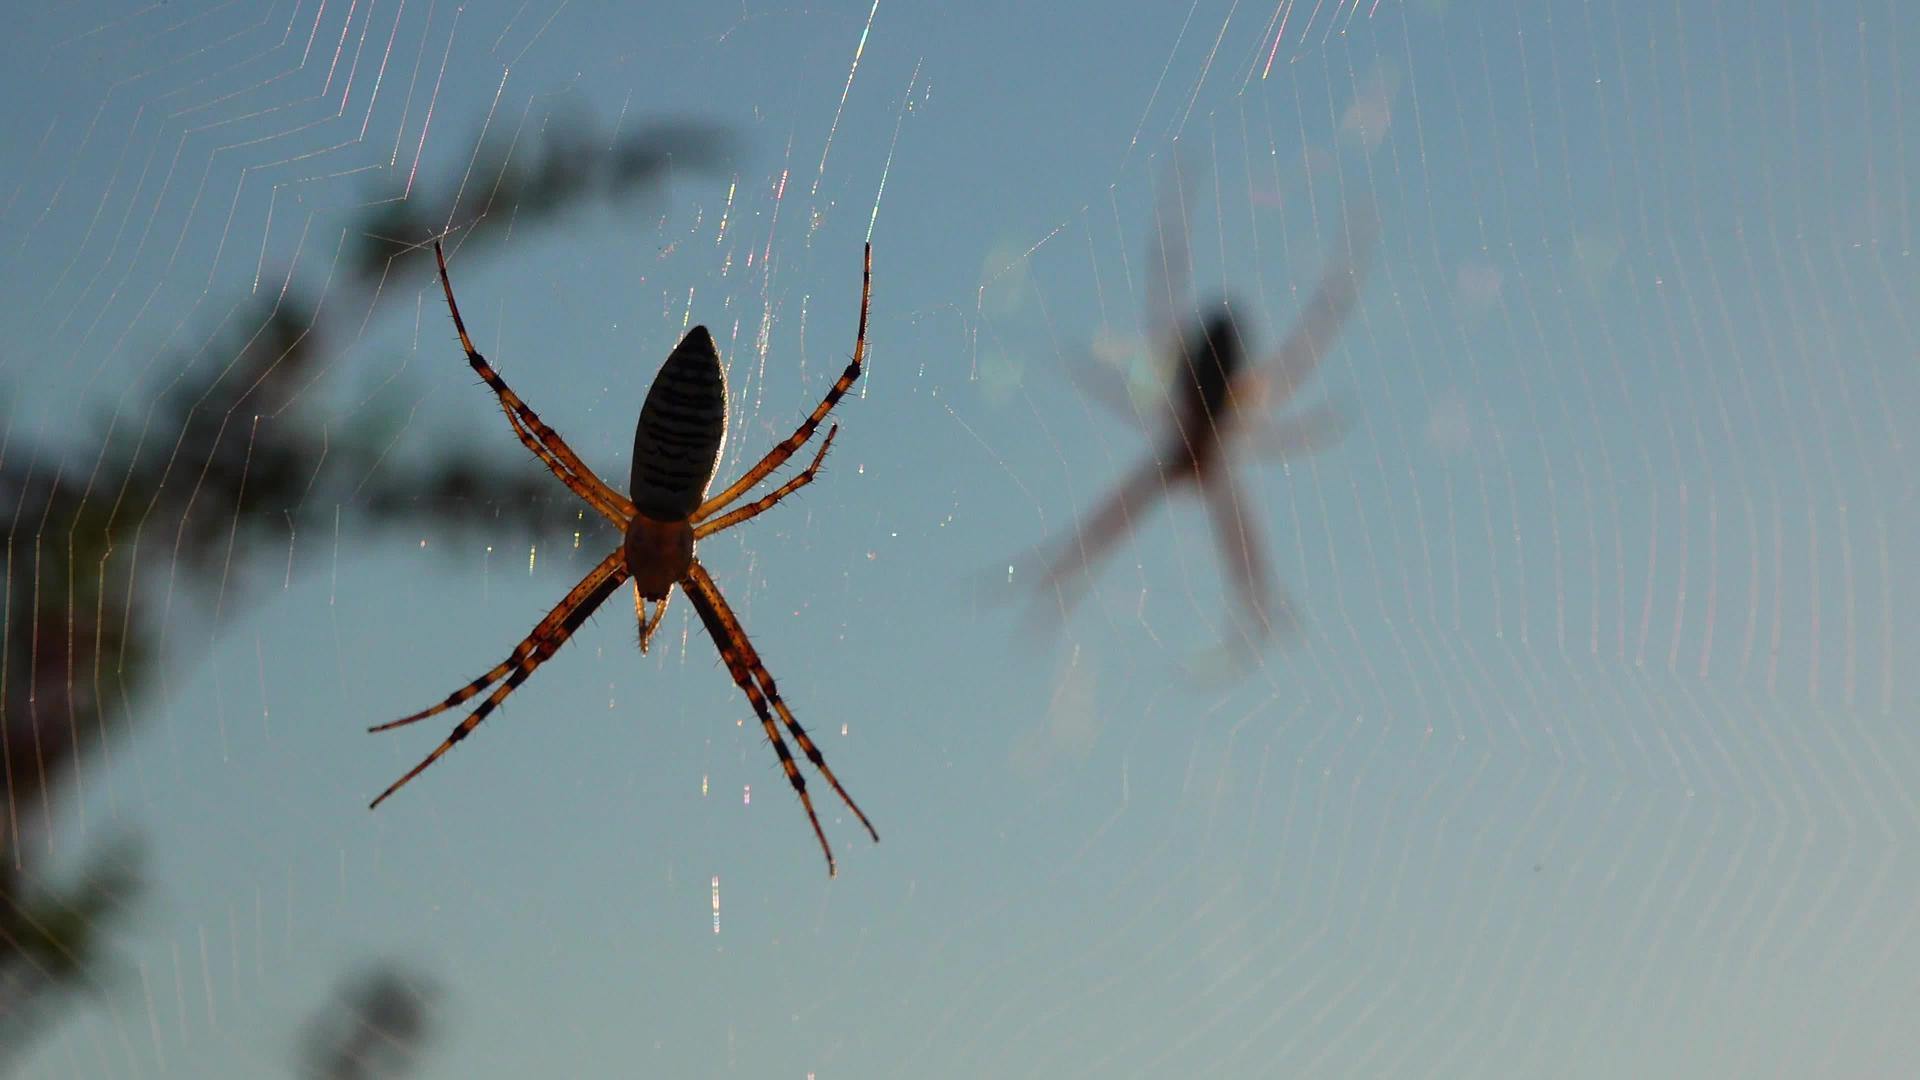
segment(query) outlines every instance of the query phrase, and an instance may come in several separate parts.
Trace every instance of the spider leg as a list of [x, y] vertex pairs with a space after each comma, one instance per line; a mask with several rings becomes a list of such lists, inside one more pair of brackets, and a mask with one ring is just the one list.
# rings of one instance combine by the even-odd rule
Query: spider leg
[[722, 620], [706, 595], [689, 585], [688, 594], [736, 683], [747, 696], [780, 763], [783, 771], [801, 801], [828, 863], [830, 876], [837, 875], [837, 865], [829, 843], [820, 824], [804, 781], [769, 709], [767, 702]]
[[616, 549], [581, 580], [533, 629], [512, 651], [508, 658], [432, 707], [399, 719], [371, 727], [368, 732], [381, 732], [405, 726], [449, 710], [471, 699], [505, 676], [537, 650], [542, 642], [562, 626], [567, 617], [580, 602], [602, 584], [604, 577], [617, 572], [622, 567], [623, 549]]
[[573, 491], [616, 525], [624, 527], [633, 512], [631, 503], [597, 477], [559, 435], [550, 427], [512, 390], [473, 345], [454, 297], [441, 245], [437, 240], [434, 245], [440, 279], [458, 335], [470, 365], [496, 395], [524, 445], [538, 457]]
[[[507, 417], [517, 437], [551, 472], [602, 516], [607, 516], [607, 512], [598, 502], [586, 498], [582, 490], [590, 485], [545, 447], [516, 414], [507, 411]], [[622, 503], [616, 509], [631, 515], [630, 500]], [[621, 519], [608, 517], [610, 521], [624, 529]]]
[[1347, 214], [1345, 234], [1346, 250], [1329, 258], [1314, 292], [1302, 306], [1294, 328], [1273, 357], [1260, 367], [1272, 381], [1273, 405], [1283, 404], [1296, 392], [1322, 360], [1358, 300], [1371, 260], [1373, 243], [1379, 227], [1370, 201], [1361, 199], [1352, 203]]
[[1118, 365], [1093, 357], [1082, 356], [1063, 359], [1061, 366], [1062, 373], [1082, 396], [1122, 421], [1142, 430], [1159, 425], [1172, 412], [1163, 378], [1160, 389], [1138, 396], [1126, 372]]
[[813, 480], [837, 433], [837, 424], [831, 428], [810, 464], [803, 470], [768, 494], [749, 504], [735, 508], [718, 518], [707, 521], [695, 528], [696, 540], [743, 523], [770, 509], [785, 497]]
[[[1185, 156], [1176, 142], [1159, 182], [1154, 217], [1154, 238], [1144, 266], [1147, 278], [1143, 299], [1146, 305], [1145, 325], [1149, 340], [1162, 356], [1179, 356], [1181, 326], [1193, 304], [1190, 292], [1191, 267], [1189, 214], [1186, 207], [1188, 180], [1184, 176]], [[1192, 182], [1197, 186], [1201, 181], [1196, 176]]]
[[871, 823], [825, 763], [824, 757], [779, 695], [774, 682], [715, 583], [704, 567], [695, 559], [682, 585], [700, 616], [735, 681], [749, 699], [792, 787], [800, 798], [828, 862], [830, 875], [837, 873], [837, 865], [801, 775], [769, 709], [769, 703], [808, 759], [847, 805], [877, 843], [878, 836]]
[[839, 782], [811, 738], [799, 723], [778, 692], [774, 681], [724, 597], [704, 566], [696, 560], [692, 565], [690, 575], [700, 589], [706, 593], [718, 615], [736, 641], [761, 688], [788, 730], [810, 761], [861, 822], [875, 842], [879, 840], [877, 832], [867, 817]]
[[[1149, 458], [1089, 516], [1076, 526], [1072, 542], [1038, 580], [1036, 590], [1057, 590], [1064, 582], [1085, 572], [1136, 526], [1144, 514], [1165, 491], [1165, 474], [1158, 461]], [[1069, 607], [1072, 600], [1062, 601]]]
[[1284, 461], [1320, 451], [1338, 443], [1352, 426], [1351, 417], [1331, 404], [1323, 404], [1285, 416], [1253, 422], [1243, 433], [1250, 450], [1268, 460]]
[[[553, 635], [533, 647], [501, 685], [478, 707], [457, 725], [442, 743], [371, 802], [369, 808], [375, 808], [431, 765], [467, 736], [541, 665], [553, 656], [594, 611], [625, 581], [627, 574], [624, 561], [615, 561], [611, 572], [603, 573], [599, 567], [568, 596], [573, 605], [560, 620]], [[447, 707], [444, 703], [423, 716]]]
[[807, 443], [821, 423], [859, 377], [863, 366], [871, 293], [871, 244], [865, 247], [862, 296], [856, 340], [852, 359], [822, 400], [791, 436], [776, 445], [743, 475], [721, 493], [706, 500], [690, 518], [696, 525], [733, 502], [770, 474]]
[[1262, 638], [1276, 631], [1291, 632], [1295, 626], [1291, 604], [1283, 590], [1276, 599], [1255, 527], [1253, 510], [1224, 466], [1204, 473], [1200, 484], [1210, 515], [1225, 574]]

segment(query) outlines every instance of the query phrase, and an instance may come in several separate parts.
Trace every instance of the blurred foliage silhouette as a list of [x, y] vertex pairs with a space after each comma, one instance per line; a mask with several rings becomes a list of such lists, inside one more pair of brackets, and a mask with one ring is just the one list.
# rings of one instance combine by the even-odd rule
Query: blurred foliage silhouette
[[[391, 385], [340, 424], [326, 415], [314, 388], [329, 368], [327, 324], [354, 306], [335, 302], [323, 311], [291, 284], [279, 296], [237, 307], [232, 330], [199, 353], [157, 365], [179, 374], [148, 397], [144, 416], [104, 416], [60, 447], [0, 443], [0, 609], [0, 768], [8, 785], [0, 823], [0, 1072], [15, 1064], [76, 992], [105, 993], [111, 980], [106, 940], [140, 887], [144, 838], [123, 833], [90, 853], [70, 880], [53, 880], [44, 866], [57, 852], [51, 822], [56, 802], [81, 787], [82, 767], [139, 720], [138, 704], [160, 659], [162, 628], [178, 589], [208, 601], [216, 623], [245, 599], [246, 569], [257, 555], [290, 553], [302, 520], [342, 538], [402, 527], [446, 537], [474, 527], [520, 529], [542, 539], [607, 528], [556, 487], [531, 454], [436, 438], [430, 455], [408, 461], [391, 452], [405, 432], [405, 414], [380, 405]], [[455, 226], [471, 241], [505, 235], [495, 223], [554, 224], [570, 206], [655, 192], [679, 165], [710, 171], [723, 165], [725, 140], [718, 129], [695, 122], [662, 122], [600, 145], [578, 119], [548, 122], [539, 151], [527, 159], [508, 144], [484, 143], [465, 179], [443, 198], [428, 192], [377, 204], [345, 230], [362, 241], [346, 255], [355, 287], [369, 291], [392, 274], [396, 259]], [[426, 1031], [422, 998], [385, 967], [364, 977], [343, 1007], [361, 1019], [336, 1024], [335, 1050], [310, 1055], [311, 1074], [335, 1077], [394, 1075]], [[429, 225], [428, 214], [450, 207], [444, 225]], [[445, 354], [448, 365], [466, 366], [456, 345]]]
[[[469, 223], [461, 238], [463, 253], [475, 242], [489, 243], [504, 236], [507, 225], [548, 223], [569, 209], [600, 198], [615, 200], [650, 195], [665, 187], [677, 167], [706, 172], [723, 168], [730, 156], [729, 139], [718, 127], [692, 120], [662, 120], [604, 142], [579, 115], [562, 112], [542, 125], [539, 151], [530, 159], [516, 153], [516, 139], [491, 139], [481, 144], [468, 175], [443, 196], [403, 198], [399, 195], [375, 205], [346, 256], [347, 265], [360, 281], [372, 282], [392, 273], [396, 260], [429, 254], [430, 242], [448, 232], [449, 223]], [[490, 211], [511, 206], [511, 214]]]
[[405, 1075], [433, 1036], [433, 1009], [440, 993], [434, 982], [385, 962], [348, 980], [325, 1007], [309, 1021], [296, 1074], [306, 1080], [371, 1080]]

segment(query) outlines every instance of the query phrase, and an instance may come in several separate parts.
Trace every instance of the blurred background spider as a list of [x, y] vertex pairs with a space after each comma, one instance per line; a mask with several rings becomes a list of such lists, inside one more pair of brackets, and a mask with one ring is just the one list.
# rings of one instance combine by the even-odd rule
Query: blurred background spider
[[754, 519], [814, 479], [838, 429], [831, 427], [807, 467], [759, 499], [738, 502], [803, 447], [861, 374], [871, 292], [871, 250], [866, 247], [857, 335], [851, 360], [819, 404], [795, 430], [718, 495], [706, 497], [726, 431], [726, 378], [712, 337], [704, 326], [694, 326], [670, 354], [648, 392], [637, 424], [628, 499], [607, 485], [514, 393], [474, 347], [457, 307], [440, 244], [434, 243], [440, 279], [467, 361], [494, 392], [518, 438], [574, 493], [623, 532], [623, 542], [596, 565], [499, 664], [426, 710], [368, 729], [375, 732], [397, 729], [455, 708], [499, 684], [433, 751], [370, 803], [375, 808], [466, 737], [573, 634], [624, 582], [631, 579], [643, 653], [660, 624], [675, 584], [685, 591], [738, 687], [744, 692], [810, 820], [833, 875], [837, 864], [781, 727], [877, 842], [877, 831], [830, 770], [821, 752], [781, 698], [774, 681], [712, 577], [694, 554], [697, 540]]
[[[1224, 299], [1204, 317], [1193, 319], [1189, 294], [1190, 260], [1185, 203], [1176, 166], [1162, 186], [1155, 214], [1153, 245], [1147, 260], [1148, 346], [1171, 361], [1171, 384], [1150, 419], [1168, 430], [1157, 452], [1136, 467], [1096, 509], [1081, 520], [1039, 579], [1039, 592], [1056, 592], [1063, 615], [1079, 597], [1086, 573], [1128, 533], [1163, 494], [1190, 482], [1205, 500], [1225, 574], [1250, 622], [1242, 644], [1294, 630], [1298, 622], [1287, 594], [1273, 584], [1258, 542], [1253, 506], [1236, 485], [1228, 455], [1230, 440], [1240, 439], [1268, 457], [1285, 458], [1315, 451], [1339, 440], [1347, 423], [1332, 405], [1320, 405], [1277, 418], [1261, 412], [1288, 403], [1324, 357], [1355, 304], [1364, 281], [1377, 225], [1370, 201], [1353, 200], [1315, 288], [1303, 306], [1290, 334], [1272, 356], [1253, 365], [1231, 305]], [[1143, 416], [1125, 388], [1100, 372], [1069, 371], [1087, 394], [1135, 419]]]

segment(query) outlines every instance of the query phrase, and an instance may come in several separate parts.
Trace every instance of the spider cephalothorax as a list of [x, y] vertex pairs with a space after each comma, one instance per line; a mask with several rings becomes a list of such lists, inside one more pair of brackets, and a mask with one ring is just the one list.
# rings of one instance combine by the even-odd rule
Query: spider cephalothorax
[[[858, 329], [852, 359], [824, 397], [797, 429], [718, 495], [706, 497], [726, 428], [726, 379], [712, 337], [704, 327], [694, 327], [671, 353], [649, 391], [637, 426], [629, 498], [608, 487], [506, 384], [473, 345], [458, 311], [440, 245], [435, 243], [441, 283], [468, 362], [494, 392], [517, 436], [568, 488], [623, 532], [621, 545], [602, 559], [502, 662], [431, 708], [370, 729], [377, 732], [401, 727], [457, 707], [499, 684], [428, 756], [372, 801], [375, 807], [449, 751], [552, 655], [621, 584], [633, 580], [642, 651], [662, 619], [674, 585], [685, 592], [759, 720], [786, 776], [803, 805], [833, 873], [835, 860], [787, 741], [791, 739], [877, 842], [877, 833], [825, 763], [823, 755], [780, 696], [772, 678], [713, 579], [695, 555], [696, 540], [751, 520], [814, 479], [838, 429], [831, 427], [806, 468], [758, 499], [734, 505], [802, 448], [862, 372], [871, 288], [871, 252], [866, 254]], [[657, 605], [650, 616], [644, 603]]]
[[[686, 519], [659, 521], [636, 511], [628, 524], [622, 546], [622, 554], [637, 594], [646, 602], [664, 602], [675, 584], [683, 578], [692, 564], [695, 548], [695, 530]], [[643, 621], [643, 646], [651, 637], [646, 632], [651, 622]]]

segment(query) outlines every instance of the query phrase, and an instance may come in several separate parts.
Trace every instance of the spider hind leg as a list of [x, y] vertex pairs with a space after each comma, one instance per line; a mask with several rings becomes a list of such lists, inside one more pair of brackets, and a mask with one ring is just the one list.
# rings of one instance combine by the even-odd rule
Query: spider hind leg
[[830, 875], [837, 873], [837, 864], [816, 813], [804, 779], [780, 731], [783, 723], [805, 755], [862, 824], [876, 843], [880, 839], [871, 822], [834, 775], [818, 749], [779, 696], [773, 680], [720, 591], [703, 566], [696, 559], [682, 584], [739, 688], [745, 693], [790, 783], [800, 799], [828, 861]]
[[[586, 576], [536, 632], [553, 623], [552, 635], [541, 638], [521, 659], [511, 674], [430, 753], [371, 802], [369, 808], [374, 809], [438, 760], [469, 735], [539, 667], [553, 657], [594, 612], [625, 580], [625, 568], [611, 555]], [[451, 707], [444, 702], [421, 716]]]

